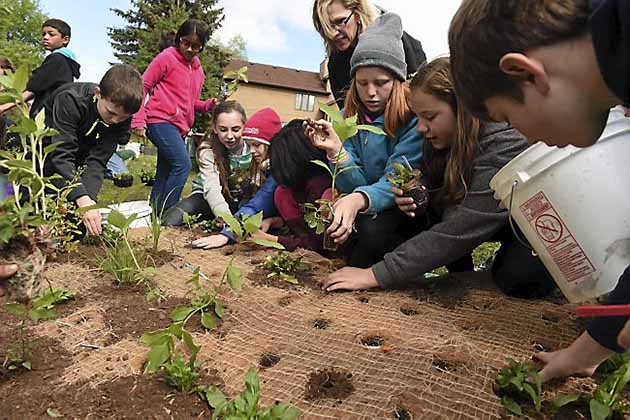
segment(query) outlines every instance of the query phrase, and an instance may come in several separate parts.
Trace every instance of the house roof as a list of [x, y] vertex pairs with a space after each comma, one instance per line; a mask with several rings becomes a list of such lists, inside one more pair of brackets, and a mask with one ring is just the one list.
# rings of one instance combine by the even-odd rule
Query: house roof
[[234, 60], [225, 67], [224, 72], [237, 70], [244, 66], [248, 67], [247, 75], [249, 83], [301, 91], [324, 95], [329, 95], [325, 85], [321, 81], [319, 73], [296, 69], [256, 63], [239, 60]]

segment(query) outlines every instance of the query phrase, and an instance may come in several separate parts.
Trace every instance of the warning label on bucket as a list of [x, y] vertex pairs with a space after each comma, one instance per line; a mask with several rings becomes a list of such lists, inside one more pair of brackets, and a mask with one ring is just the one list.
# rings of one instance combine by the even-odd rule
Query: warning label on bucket
[[532, 226], [556, 264], [568, 282], [576, 281], [585, 276], [594, 272], [595, 268], [564, 223], [543, 192], [541, 191], [519, 207], [521, 212]]

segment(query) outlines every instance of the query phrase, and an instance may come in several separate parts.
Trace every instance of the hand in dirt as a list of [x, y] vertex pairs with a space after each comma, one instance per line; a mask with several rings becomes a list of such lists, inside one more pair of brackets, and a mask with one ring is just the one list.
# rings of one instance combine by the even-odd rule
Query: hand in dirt
[[5, 279], [6, 280], [11, 277], [16, 274], [18, 270], [18, 266], [15, 264], [11, 264], [9, 265], [0, 265], [0, 296], [4, 296], [5, 293], [3, 284]]
[[143, 127], [132, 128], [132, 133], [137, 136], [142, 138], [146, 138], [146, 129], [147, 128]]
[[392, 186], [391, 190], [395, 195], [394, 199], [396, 204], [401, 211], [410, 217], [415, 217], [415, 211], [417, 206], [414, 203], [413, 198], [409, 197], [404, 197], [403, 194], [404, 194], [402, 190]]
[[220, 234], [215, 234], [217, 235], [212, 235], [194, 240], [192, 243], [193, 248], [205, 249], [206, 250], [222, 247], [229, 243], [229, 239], [227, 236]]
[[591, 376], [599, 365], [611, 355], [612, 351], [602, 346], [598, 343], [585, 331], [569, 347], [553, 352], [541, 352], [534, 354], [533, 359], [541, 362], [545, 365], [539, 373], [543, 383], [555, 378], [562, 378], [570, 376]]
[[619, 345], [620, 346], [625, 349], [629, 349], [630, 347], [630, 320], [628, 320], [625, 325], [621, 332], [620, 332], [618, 336], [617, 341]]
[[276, 217], [267, 218], [262, 221], [260, 229], [264, 232], [268, 232], [271, 228], [277, 229], [281, 227], [282, 227], [283, 223], [284, 223], [282, 218], [280, 217], [274, 216]]
[[328, 292], [339, 290], [363, 290], [378, 287], [379, 285], [371, 268], [363, 269], [351, 267], [346, 267], [334, 272], [321, 281], [320, 285], [322, 289]]
[[261, 229], [258, 230], [251, 235], [251, 239], [256, 240], [264, 240], [274, 242], [278, 242], [278, 237], [265, 232]]
[[341, 150], [342, 144], [331, 123], [325, 120], [321, 120], [315, 121], [309, 118], [303, 124], [305, 133], [315, 147], [326, 151], [327, 157], [331, 160], [335, 158]]
[[339, 199], [335, 204], [333, 208], [334, 212], [334, 216], [330, 226], [327, 231], [331, 238], [333, 238], [335, 243], [342, 244], [349, 238], [353, 230], [354, 222], [359, 211], [364, 210], [367, 206], [366, 198], [363, 194], [358, 192], [350, 194]]

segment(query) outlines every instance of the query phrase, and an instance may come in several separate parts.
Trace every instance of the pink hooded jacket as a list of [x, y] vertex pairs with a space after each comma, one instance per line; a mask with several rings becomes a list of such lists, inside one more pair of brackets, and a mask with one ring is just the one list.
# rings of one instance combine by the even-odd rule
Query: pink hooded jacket
[[212, 109], [215, 104], [214, 98], [204, 101], [199, 100], [205, 77], [198, 57], [193, 58], [192, 63], [188, 63], [175, 47], [169, 47], [156, 56], [149, 65], [143, 75], [145, 99], [148, 93], [149, 99], [132, 118], [132, 128], [145, 127], [147, 123], [171, 123], [177, 127], [182, 136], [186, 135], [194, 123], [195, 112], [207, 112]]

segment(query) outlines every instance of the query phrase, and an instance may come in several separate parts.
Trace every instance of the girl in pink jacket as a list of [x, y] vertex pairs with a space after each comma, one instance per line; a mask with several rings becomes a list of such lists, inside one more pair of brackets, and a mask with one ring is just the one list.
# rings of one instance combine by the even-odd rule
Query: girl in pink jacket
[[207, 32], [202, 23], [192, 19], [182, 23], [175, 36], [174, 45], [164, 50], [153, 59], [143, 75], [145, 95], [150, 95], [148, 100], [133, 117], [132, 126], [134, 133], [142, 137], [147, 136], [158, 149], [156, 175], [150, 198], [152, 204], [157, 211], [164, 212], [178, 202], [184, 185], [191, 169], [191, 164], [185, 144], [184, 137], [190, 130], [194, 122], [195, 112], [209, 112], [215, 104], [215, 99], [203, 101], [199, 100], [205, 77], [197, 54], [202, 51], [207, 40]]

